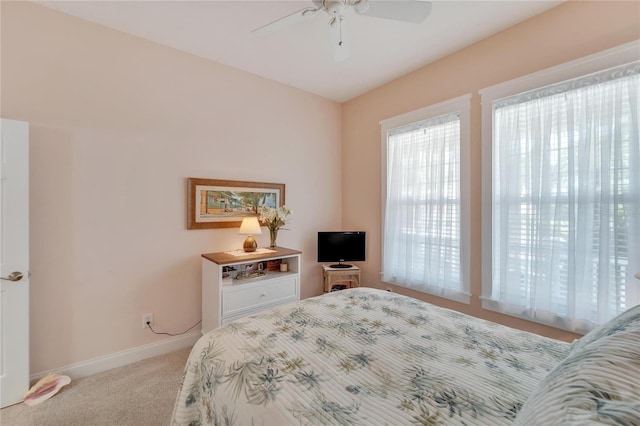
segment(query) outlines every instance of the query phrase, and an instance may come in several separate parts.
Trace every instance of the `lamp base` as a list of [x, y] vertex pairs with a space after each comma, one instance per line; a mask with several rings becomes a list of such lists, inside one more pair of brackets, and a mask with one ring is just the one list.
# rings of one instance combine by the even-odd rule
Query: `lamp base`
[[246, 252], [252, 252], [256, 251], [257, 247], [257, 243], [253, 236], [249, 235], [245, 240], [243, 246], [243, 250]]

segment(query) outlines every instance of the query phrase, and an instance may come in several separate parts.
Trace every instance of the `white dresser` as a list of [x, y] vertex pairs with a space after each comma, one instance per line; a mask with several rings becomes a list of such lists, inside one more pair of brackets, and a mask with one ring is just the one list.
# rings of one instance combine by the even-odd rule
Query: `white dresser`
[[[279, 305], [300, 300], [300, 251], [279, 247], [274, 252], [236, 256], [223, 252], [202, 254], [202, 334], [229, 321]], [[286, 271], [281, 271], [280, 264], [286, 264]]]

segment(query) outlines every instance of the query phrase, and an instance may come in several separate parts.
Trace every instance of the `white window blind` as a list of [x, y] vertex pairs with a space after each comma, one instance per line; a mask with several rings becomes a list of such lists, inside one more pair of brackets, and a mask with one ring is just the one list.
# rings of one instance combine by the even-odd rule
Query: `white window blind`
[[640, 302], [633, 275], [640, 267], [640, 158], [638, 98], [640, 83], [640, 62], [630, 64], [501, 99], [493, 102], [491, 277], [489, 298], [499, 306], [498, 310], [574, 331], [587, 331]]
[[[461, 197], [461, 134], [463, 126], [460, 112], [456, 111], [388, 129], [386, 133], [386, 187], [384, 211], [383, 281], [458, 300], [468, 302], [468, 286], [466, 278], [466, 247], [463, 241], [463, 209]], [[464, 114], [465, 121], [469, 114]]]

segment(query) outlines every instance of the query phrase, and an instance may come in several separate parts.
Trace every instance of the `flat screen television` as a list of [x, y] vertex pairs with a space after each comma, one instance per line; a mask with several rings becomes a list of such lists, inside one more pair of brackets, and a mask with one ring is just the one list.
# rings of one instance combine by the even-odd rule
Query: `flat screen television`
[[365, 247], [366, 233], [363, 231], [329, 231], [327, 232], [318, 232], [318, 262], [337, 262], [329, 266], [333, 268], [348, 268], [353, 266], [342, 262], [357, 261], [365, 261]]

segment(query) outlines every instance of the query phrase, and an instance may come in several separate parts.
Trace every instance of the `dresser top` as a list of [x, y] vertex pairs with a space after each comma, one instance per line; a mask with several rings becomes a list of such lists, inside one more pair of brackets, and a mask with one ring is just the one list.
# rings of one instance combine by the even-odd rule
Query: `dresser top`
[[230, 254], [226, 252], [219, 252], [202, 254], [202, 257], [215, 263], [221, 265], [237, 263], [242, 263], [250, 261], [273, 259], [301, 254], [301, 251], [280, 247], [268, 250], [273, 250], [276, 252], [262, 253], [258, 254], [252, 253], [248, 253], [238, 256]]

